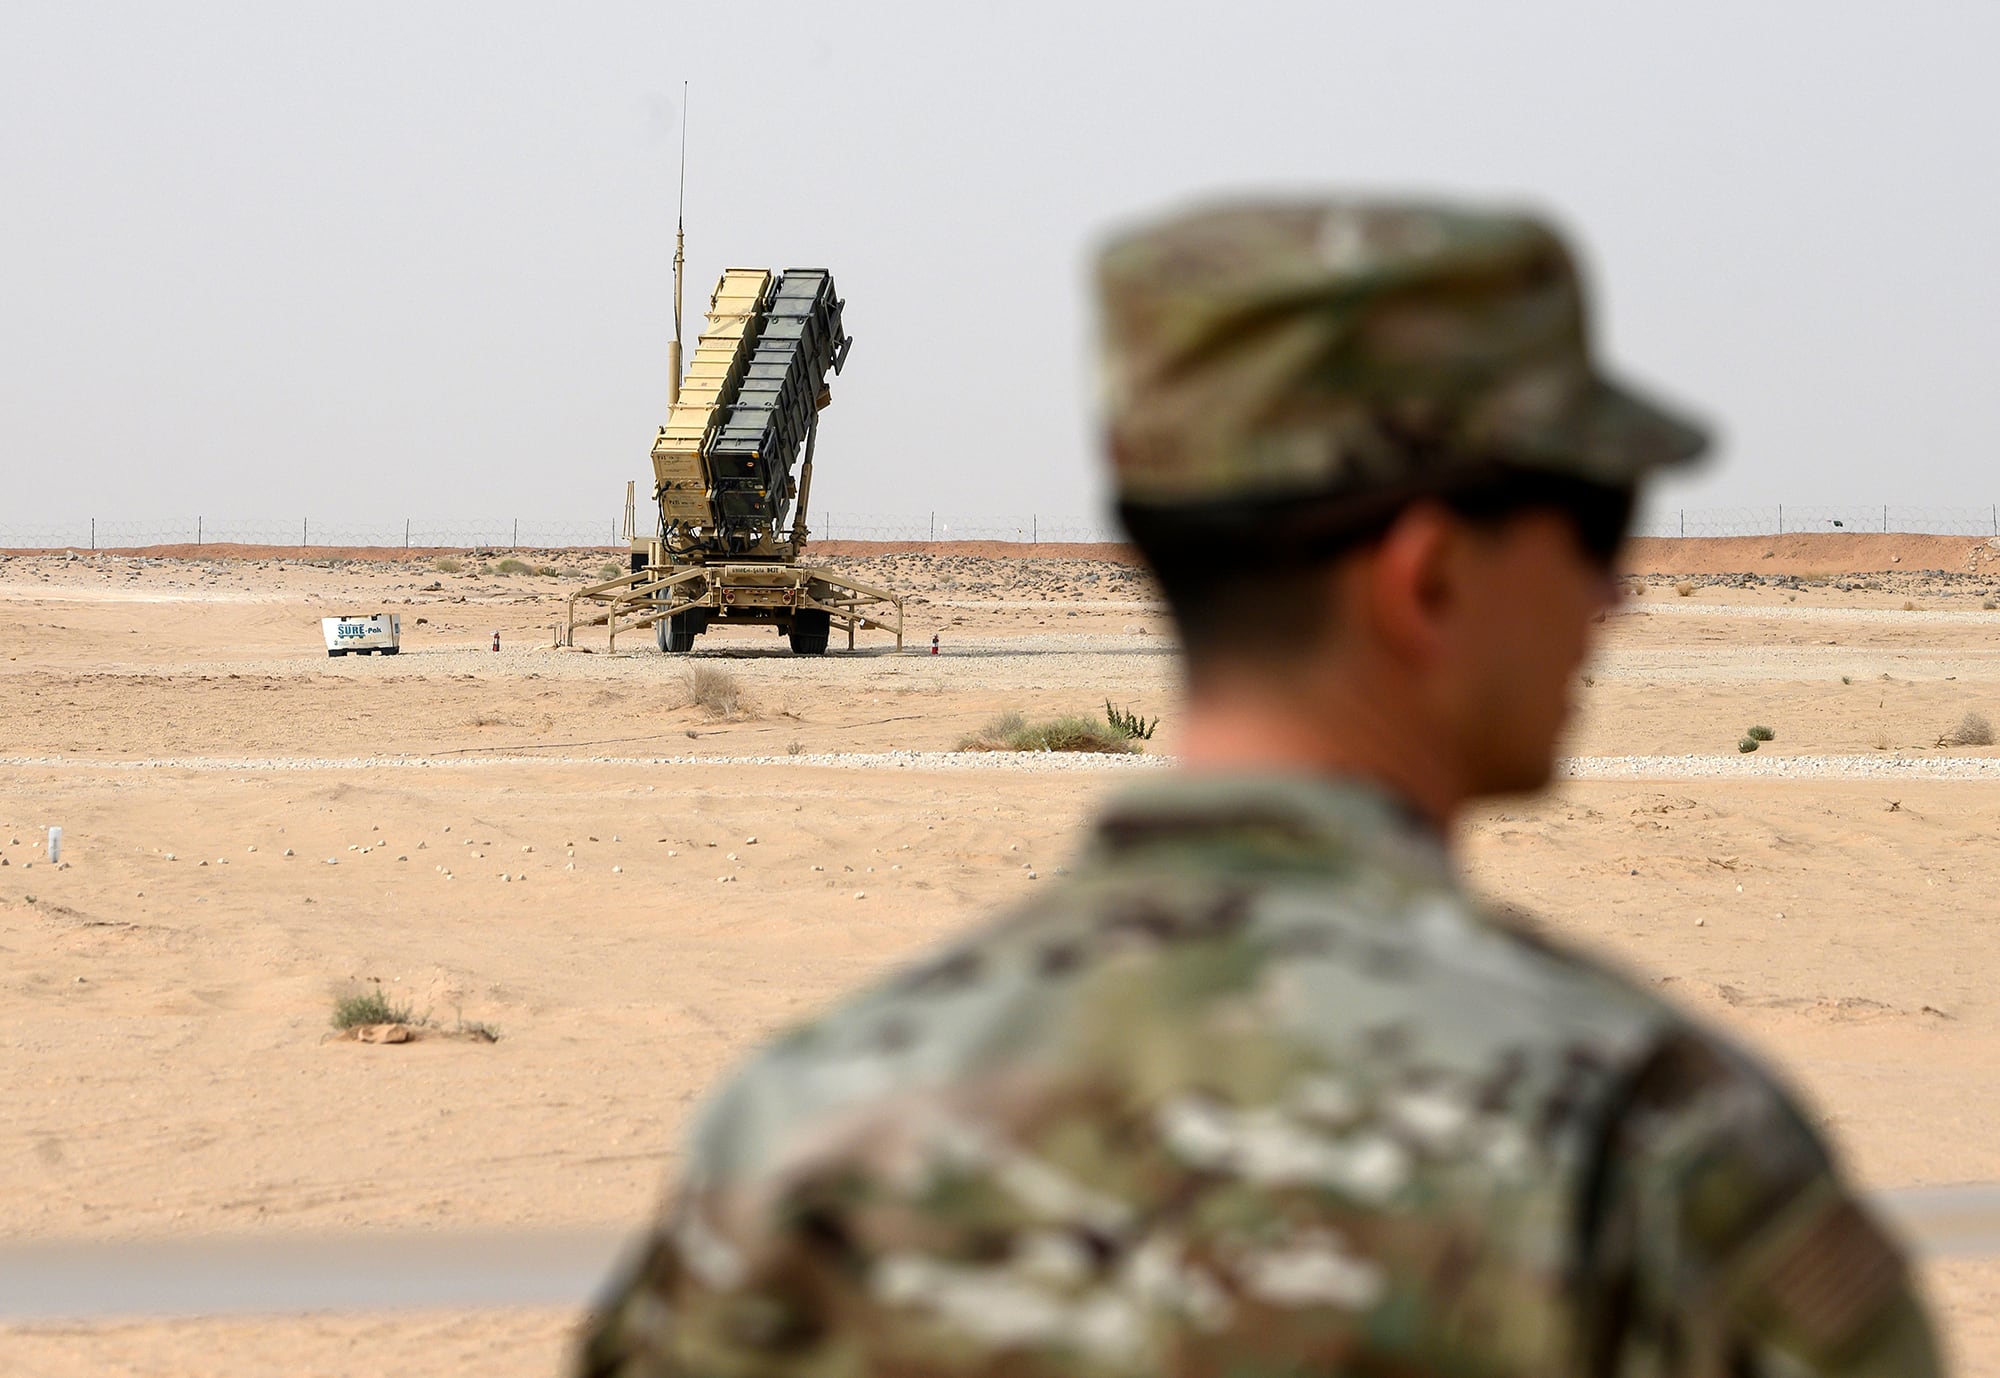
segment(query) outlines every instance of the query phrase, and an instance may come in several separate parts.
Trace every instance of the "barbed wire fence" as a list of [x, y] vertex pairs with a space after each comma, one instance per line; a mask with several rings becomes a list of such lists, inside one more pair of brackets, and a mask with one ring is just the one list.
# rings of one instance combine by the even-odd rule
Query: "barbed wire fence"
[[[87, 518], [32, 524], [0, 523], [0, 550], [128, 550], [164, 546], [246, 545], [309, 552], [330, 548], [492, 550], [622, 549], [628, 541], [620, 520], [478, 519], [421, 519], [211, 518], [197, 517], [138, 519]], [[1781, 505], [1754, 507], [1657, 509], [1642, 515], [1633, 534], [1645, 537], [1720, 537], [1832, 532], [2000, 537], [2000, 503], [1982, 507]], [[842, 510], [814, 513], [810, 525], [813, 539], [900, 542], [986, 541], [1040, 545], [1118, 542], [1124, 538], [1111, 522], [1064, 515], [1024, 514], [876, 513]], [[643, 515], [639, 536], [654, 534], [652, 513]]]
[[[621, 520], [593, 521], [504, 518], [461, 520], [422, 519], [210, 518], [197, 516], [143, 520], [84, 518], [35, 524], [0, 523], [0, 550], [125, 550], [164, 546], [248, 545], [309, 552], [316, 548], [549, 550], [622, 548], [628, 540]], [[968, 540], [1066, 544], [1117, 541], [1123, 537], [1108, 523], [1036, 514], [962, 517], [947, 513], [899, 514], [820, 511], [809, 520], [812, 538], [919, 542]], [[656, 534], [656, 514], [646, 513], [635, 535]]]
[[309, 550], [318, 547], [497, 549], [597, 548], [624, 544], [619, 521], [556, 521], [509, 518], [462, 520], [409, 519], [362, 521], [351, 519], [214, 519], [191, 517], [180, 519], [127, 520], [88, 518], [34, 525], [0, 524], [0, 549], [118, 550], [162, 546], [248, 545]]
[[1695, 537], [1764, 536], [1821, 532], [1974, 536], [2000, 536], [2000, 505], [1977, 507], [1900, 506], [1891, 504], [1838, 506], [1777, 504], [1772, 506], [1655, 510], [1642, 516], [1633, 534], [1646, 537]]

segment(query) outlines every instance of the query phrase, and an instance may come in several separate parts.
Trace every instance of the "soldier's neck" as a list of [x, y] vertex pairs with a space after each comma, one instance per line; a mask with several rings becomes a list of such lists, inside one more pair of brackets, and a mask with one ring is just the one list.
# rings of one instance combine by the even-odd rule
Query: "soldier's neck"
[[1468, 799], [1461, 774], [1438, 745], [1437, 734], [1426, 732], [1404, 705], [1339, 684], [1319, 684], [1304, 694], [1298, 681], [1274, 677], [1217, 679], [1193, 687], [1178, 746], [1183, 767], [1198, 772], [1270, 771], [1366, 781], [1403, 800], [1448, 840], [1456, 817]]

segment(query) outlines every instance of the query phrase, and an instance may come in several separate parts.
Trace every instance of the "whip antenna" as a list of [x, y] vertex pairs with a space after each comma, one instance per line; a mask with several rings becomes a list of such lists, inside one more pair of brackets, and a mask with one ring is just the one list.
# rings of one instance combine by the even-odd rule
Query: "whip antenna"
[[684, 80], [676, 236], [673, 263], [674, 287], [673, 319], [674, 335], [669, 354], [670, 375], [669, 384], [669, 407], [678, 402], [682, 369], [682, 286], [684, 259], [684, 224], [688, 83]]

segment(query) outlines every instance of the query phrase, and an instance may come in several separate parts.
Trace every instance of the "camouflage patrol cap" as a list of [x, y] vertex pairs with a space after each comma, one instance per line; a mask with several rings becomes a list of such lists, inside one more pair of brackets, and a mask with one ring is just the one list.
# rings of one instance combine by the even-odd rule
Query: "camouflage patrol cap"
[[1339, 200], [1223, 206], [1180, 215], [1116, 238], [1098, 262], [1109, 439], [1118, 497], [1130, 507], [1179, 508], [1247, 500], [1359, 495], [1448, 480], [1461, 467], [1495, 466], [1625, 488], [1651, 468], [1689, 460], [1706, 446], [1702, 432], [1602, 376], [1590, 359], [1581, 288], [1571, 256], [1554, 230], [1533, 218], [1418, 204]]

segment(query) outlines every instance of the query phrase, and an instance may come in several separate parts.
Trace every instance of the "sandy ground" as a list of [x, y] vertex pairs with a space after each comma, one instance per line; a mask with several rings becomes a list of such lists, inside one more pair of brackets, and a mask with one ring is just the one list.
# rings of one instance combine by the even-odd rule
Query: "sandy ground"
[[[636, 637], [615, 656], [550, 646], [563, 599], [599, 559], [523, 556], [552, 575], [445, 572], [424, 561], [0, 557], [0, 1088], [0, 1214], [7, 1240], [153, 1238], [435, 1227], [638, 1223], [656, 1201], [691, 1104], [722, 1069], [762, 1037], [1051, 876], [1085, 815], [1133, 769], [1020, 770], [1018, 760], [945, 769], [934, 756], [1002, 710], [1099, 712], [1105, 699], [1166, 720], [1153, 748], [1170, 753], [1177, 701], [1173, 650], [1143, 577], [1117, 550], [847, 550], [834, 560], [909, 595], [909, 655], [868, 637], [862, 654], [796, 661], [770, 633], [712, 633], [685, 662]], [[1855, 536], [1640, 544], [1630, 561], [1637, 595], [1607, 621], [1569, 750], [1583, 763], [1681, 757], [1681, 775], [1569, 780], [1550, 797], [1488, 809], [1469, 829], [1462, 854], [1474, 884], [1639, 973], [1767, 1053], [1801, 1089], [1869, 1187], [2000, 1180], [2000, 1004], [1988, 975], [2000, 958], [1989, 894], [2000, 864], [1995, 784], [1870, 773], [2000, 757], [2000, 748], [1938, 745], [1969, 713], [2000, 716], [2000, 552], [1981, 540]], [[0, 1333], [0, 1369], [49, 1374], [547, 1374], [559, 1371], [577, 1316], [541, 1310], [20, 1326]], [[1964, 1374], [2000, 1375], [2000, 1264], [1970, 1260], [1925, 1269]], [[487, 1025], [499, 1041], [436, 1037], [393, 1047], [327, 1040], [333, 1001], [372, 988], [443, 1030]], [[381, 607], [404, 614], [405, 654], [326, 660], [314, 619]], [[722, 716], [687, 700], [690, 664], [726, 671], [743, 703]], [[1777, 735], [1749, 759], [1735, 745], [1753, 722]], [[1847, 762], [1808, 780], [1775, 775], [1825, 758]], [[49, 824], [64, 828], [63, 867], [40, 851]]]

